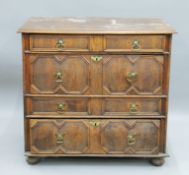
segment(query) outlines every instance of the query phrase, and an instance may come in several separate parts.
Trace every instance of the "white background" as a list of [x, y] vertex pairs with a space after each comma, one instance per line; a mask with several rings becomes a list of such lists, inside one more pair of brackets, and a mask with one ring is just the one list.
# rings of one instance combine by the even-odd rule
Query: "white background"
[[[188, 98], [189, 94], [189, 24], [188, 15], [189, 17], [189, 1], [187, 0], [110, 0], [34, 0], [30, 1], [24, 0], [0, 0], [0, 174], [13, 175], [23, 175], [30, 174], [34, 175], [65, 174], [83, 174], [110, 174], [144, 174], [146, 175], [157, 174], [185, 175], [189, 174], [189, 110]], [[75, 159], [71, 158], [57, 159], [50, 159], [42, 161], [39, 165], [30, 166], [25, 162], [24, 153], [23, 128], [22, 84], [21, 41], [20, 34], [16, 33], [17, 29], [22, 25], [25, 20], [32, 16], [50, 17], [53, 16], [80, 16], [121, 17], [132, 17], [162, 18], [174, 27], [178, 33], [173, 39], [173, 47], [171, 71], [170, 99], [169, 110], [168, 139], [168, 152], [171, 158], [167, 158], [164, 166], [159, 168], [151, 166], [145, 160], [125, 159]]]

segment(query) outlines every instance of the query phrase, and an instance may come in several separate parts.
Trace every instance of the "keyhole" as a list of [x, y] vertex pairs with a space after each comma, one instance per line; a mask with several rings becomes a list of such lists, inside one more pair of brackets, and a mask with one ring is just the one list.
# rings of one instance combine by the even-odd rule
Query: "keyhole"
[[97, 123], [95, 121], [94, 125], [97, 126]]
[[98, 58], [96, 56], [96, 61], [98, 61]]

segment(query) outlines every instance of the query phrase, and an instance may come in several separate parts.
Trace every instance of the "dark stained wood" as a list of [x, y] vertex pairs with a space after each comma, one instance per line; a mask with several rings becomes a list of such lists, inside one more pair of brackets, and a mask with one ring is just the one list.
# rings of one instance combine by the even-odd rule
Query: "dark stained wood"
[[163, 21], [159, 19], [141, 19], [113, 18], [102, 18], [90, 17], [86, 18], [78, 17], [67, 17], [49, 18], [39, 17], [37, 18], [30, 18], [18, 31], [18, 32], [27, 33], [56, 33], [54, 34], [60, 33], [73, 34], [71, 33], [84, 34], [134, 34], [143, 33], [147, 34], [152, 33], [158, 33], [168, 34], [175, 33], [175, 30], [173, 29], [167, 24]]
[[164, 161], [162, 158], [166, 156], [166, 143], [168, 103], [172, 34], [176, 32], [168, 25], [158, 19], [135, 19], [113, 18], [77, 18], [68, 17], [64, 18], [32, 18], [22, 27], [18, 31], [22, 33], [23, 69], [24, 111], [25, 139], [25, 150], [28, 157], [28, 163], [37, 160], [36, 157], [81, 156], [87, 157], [91, 156], [102, 157], [135, 157], [152, 158], [151, 162], [155, 165], [162, 165]]

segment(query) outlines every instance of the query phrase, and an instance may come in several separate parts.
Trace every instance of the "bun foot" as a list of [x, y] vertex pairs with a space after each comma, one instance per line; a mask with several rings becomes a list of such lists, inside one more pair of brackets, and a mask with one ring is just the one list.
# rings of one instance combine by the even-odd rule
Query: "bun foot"
[[151, 160], [150, 158], [150, 163], [155, 166], [162, 166], [165, 162], [164, 158], [152, 158]]
[[41, 160], [41, 158], [37, 157], [27, 157], [26, 160], [28, 164], [33, 165], [39, 163]]

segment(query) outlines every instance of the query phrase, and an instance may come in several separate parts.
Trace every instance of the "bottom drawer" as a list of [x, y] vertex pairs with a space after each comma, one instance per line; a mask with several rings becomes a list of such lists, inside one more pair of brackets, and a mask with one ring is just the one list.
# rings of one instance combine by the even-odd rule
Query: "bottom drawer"
[[160, 147], [160, 120], [156, 119], [154, 120], [142, 119], [144, 120], [138, 119], [135, 120], [131, 119], [103, 119], [99, 120], [79, 119], [56, 119], [30, 119], [29, 123], [30, 129], [30, 153], [41, 154], [43, 153], [48, 154], [78, 154], [76, 155], [83, 154], [156, 154], [161, 152]]

